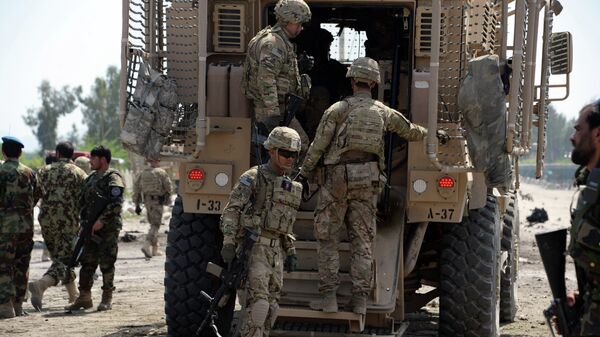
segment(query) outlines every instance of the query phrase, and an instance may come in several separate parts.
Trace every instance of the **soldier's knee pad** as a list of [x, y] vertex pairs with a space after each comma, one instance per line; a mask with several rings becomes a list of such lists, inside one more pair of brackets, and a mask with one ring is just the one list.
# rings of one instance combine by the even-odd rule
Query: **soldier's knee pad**
[[252, 324], [260, 327], [264, 326], [269, 310], [269, 303], [263, 299], [259, 299], [251, 305], [249, 319], [254, 323]]

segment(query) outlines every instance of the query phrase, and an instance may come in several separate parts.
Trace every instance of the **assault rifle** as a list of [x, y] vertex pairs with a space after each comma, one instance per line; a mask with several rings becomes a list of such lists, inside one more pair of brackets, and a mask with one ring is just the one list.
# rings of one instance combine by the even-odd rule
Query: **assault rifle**
[[[84, 245], [90, 241], [97, 243], [102, 242], [102, 238], [92, 233], [92, 228], [100, 216], [112, 199], [110, 199], [120, 197], [122, 193], [122, 188], [118, 193], [111, 191], [111, 198], [103, 196], [96, 192], [94, 192], [94, 197], [91, 201], [91, 205], [87, 209], [87, 215], [81, 219], [81, 228], [71, 257], [68, 264], [68, 268], [73, 268], [77, 266], [84, 251]], [[118, 187], [113, 187], [113, 190], [118, 189]]]
[[304, 100], [304, 98], [294, 94], [290, 93], [286, 95], [286, 107], [283, 116], [281, 126], [288, 126], [294, 118], [297, 113], [300, 109], [301, 105]]
[[578, 336], [578, 330], [579, 317], [577, 307], [569, 306], [566, 300], [565, 269], [565, 257], [567, 229], [561, 229], [559, 230], [537, 234], [535, 236], [537, 244], [549, 282], [553, 298], [550, 306], [542, 312], [544, 315], [552, 336], [556, 336], [553, 327], [552, 317], [556, 317], [556, 322], [561, 334], [566, 337], [571, 337]]
[[215, 322], [217, 315], [217, 310], [225, 305], [232, 293], [234, 294], [236, 289], [240, 288], [246, 278], [248, 269], [248, 262], [249, 254], [254, 244], [258, 239], [258, 233], [248, 228], [245, 228], [245, 237], [235, 257], [226, 270], [211, 262], [208, 263], [206, 271], [216, 276], [221, 280], [221, 284], [212, 297], [204, 291], [201, 292], [202, 297], [207, 301], [209, 305], [202, 321], [195, 334], [201, 336], [204, 329], [209, 324], [216, 336], [221, 337]]

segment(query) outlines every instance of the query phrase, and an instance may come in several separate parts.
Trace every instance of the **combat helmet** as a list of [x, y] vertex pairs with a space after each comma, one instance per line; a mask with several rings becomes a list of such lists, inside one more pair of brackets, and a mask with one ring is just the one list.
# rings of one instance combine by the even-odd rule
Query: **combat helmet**
[[275, 127], [270, 133], [267, 139], [263, 145], [267, 150], [277, 149], [281, 149], [294, 152], [299, 152], [301, 148], [301, 140], [299, 135], [297, 131], [288, 127]]
[[311, 12], [309, 7], [304, 0], [279, 0], [276, 5], [274, 10], [277, 20], [278, 21], [297, 24], [300, 24], [308, 22], [311, 20]]
[[380, 82], [380, 75], [378, 63], [374, 60], [368, 57], [358, 57], [352, 64], [348, 70], [346, 76], [348, 78], [354, 78], [358, 82], [365, 82], [367, 83], [373, 81], [379, 84]]

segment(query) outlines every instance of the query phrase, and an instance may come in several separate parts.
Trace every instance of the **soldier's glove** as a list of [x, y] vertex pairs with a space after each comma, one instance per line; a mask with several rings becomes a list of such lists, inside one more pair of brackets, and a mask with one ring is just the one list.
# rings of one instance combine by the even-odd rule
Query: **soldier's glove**
[[298, 261], [296, 254], [291, 254], [287, 256], [285, 261], [284, 263], [284, 267], [287, 272], [293, 272], [297, 270], [297, 259]]
[[302, 186], [303, 190], [302, 191], [302, 199], [305, 201], [309, 199], [310, 195], [310, 186], [307, 178], [302, 175], [298, 174], [298, 175], [295, 179], [295, 181], [299, 182]]
[[450, 139], [450, 137], [446, 131], [441, 130], [437, 130], [436, 135], [441, 144], [445, 145], [446, 144], [447, 144]]
[[138, 215], [140, 215], [142, 211], [142, 209], [140, 205], [136, 205], [135, 212]]
[[309, 55], [304, 51], [298, 55], [298, 65], [299, 73], [301, 74], [305, 74], [309, 72], [314, 66], [314, 57]]
[[227, 243], [225, 244], [224, 244], [221, 251], [221, 255], [223, 260], [226, 264], [230, 264], [233, 260], [235, 256], [236, 252], [235, 249], [235, 245], [232, 243]]

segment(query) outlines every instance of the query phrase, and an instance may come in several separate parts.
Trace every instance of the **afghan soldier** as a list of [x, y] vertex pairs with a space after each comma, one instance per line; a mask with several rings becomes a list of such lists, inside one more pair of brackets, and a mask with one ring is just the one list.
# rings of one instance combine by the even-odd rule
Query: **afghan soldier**
[[590, 174], [591, 170], [600, 170], [600, 100], [591, 104], [584, 106], [575, 125], [575, 133], [570, 137], [573, 147], [571, 158], [574, 163], [581, 166], [577, 172], [576, 181], [578, 186], [585, 188], [579, 195], [576, 208], [571, 213], [571, 239], [569, 247], [569, 252], [575, 263], [576, 272], [579, 294], [570, 293], [567, 298], [567, 303], [581, 307], [580, 328], [576, 336], [600, 336], [600, 249], [600, 203], [597, 192], [597, 186], [600, 182], [596, 174]]
[[66, 268], [72, 254], [73, 244], [79, 229], [79, 201], [83, 183], [86, 177], [85, 172], [73, 164], [71, 158], [74, 151], [73, 145], [69, 142], [59, 142], [56, 147], [57, 161], [40, 169], [38, 173], [39, 181], [44, 190], [42, 197], [38, 219], [42, 230], [42, 235], [49, 250], [52, 263], [42, 278], [37, 281], [29, 283], [29, 289], [31, 293], [31, 303], [35, 309], [41, 310], [44, 291], [49, 287], [58, 285], [59, 280], [66, 287], [69, 297], [69, 302], [73, 302], [79, 295], [74, 282], [76, 276], [73, 268]]
[[91, 171], [90, 162], [89, 158], [88, 158], [84, 156], [79, 156], [81, 157], [77, 157], [74, 161], [74, 164], [81, 169], [86, 173], [86, 175], [90, 173]]
[[384, 165], [384, 145], [383, 136], [386, 131], [392, 131], [409, 141], [423, 140], [427, 133], [423, 127], [411, 123], [400, 113], [371, 98], [371, 89], [381, 80], [377, 62], [370, 58], [362, 57], [354, 61], [346, 75], [351, 81], [354, 95], [333, 105], [326, 110], [317, 129], [315, 139], [310, 146], [300, 172], [299, 180], [306, 186], [307, 178], [311, 178], [321, 158], [324, 165], [324, 183], [321, 187], [315, 214], [315, 223], [314, 232], [319, 245], [318, 262], [320, 278], [319, 289], [323, 299], [312, 303], [311, 307], [328, 312], [338, 312], [336, 293], [339, 283], [339, 257], [338, 248], [340, 231], [347, 229], [351, 250], [351, 261], [350, 273], [352, 281], [352, 295], [351, 302], [352, 312], [365, 315], [367, 296], [371, 288], [373, 255], [373, 243], [375, 231], [376, 203], [382, 185]]
[[97, 205], [96, 201], [99, 195], [103, 198], [110, 200], [107, 206], [101, 212], [99, 217], [92, 226], [92, 232], [96, 239], [90, 240], [85, 243], [80, 261], [81, 265], [79, 280], [79, 288], [80, 294], [76, 301], [65, 309], [70, 310], [88, 309], [93, 306], [91, 291], [94, 280], [94, 273], [99, 265], [102, 275], [103, 282], [102, 291], [102, 298], [97, 310], [102, 311], [112, 309], [112, 295], [115, 288], [114, 283], [115, 263], [117, 258], [119, 233], [122, 227], [122, 220], [121, 215], [123, 199], [123, 193], [125, 186], [121, 173], [114, 169], [110, 168], [111, 156], [111, 150], [100, 145], [92, 149], [90, 161], [91, 169], [95, 170], [85, 179], [80, 204], [82, 217], [87, 217], [89, 213], [93, 211], [91, 207]]
[[18, 162], [24, 146], [16, 137], [2, 137], [2, 152], [6, 161], [0, 167], [0, 318], [10, 318], [24, 314], [22, 307], [27, 288], [29, 263], [33, 246], [33, 209], [41, 195], [41, 188], [33, 170]]
[[151, 165], [138, 174], [134, 182], [132, 199], [136, 206], [136, 214], [141, 215], [141, 209], [140, 204], [143, 202], [147, 212], [147, 216], [150, 226], [145, 243], [141, 250], [148, 259], [154, 256], [163, 255], [159, 252], [158, 239], [157, 234], [162, 223], [163, 205], [169, 205], [171, 201], [172, 186], [171, 181], [166, 171], [158, 166], [159, 162], [154, 160], [148, 162]]
[[297, 209], [301, 203], [302, 186], [288, 177], [301, 148], [300, 137], [295, 130], [285, 127], [275, 127], [263, 145], [269, 151], [270, 159], [267, 163], [251, 168], [242, 175], [232, 191], [229, 201], [223, 212], [221, 220], [221, 227], [224, 237], [221, 255], [226, 263], [231, 263], [236, 253], [236, 247], [243, 239], [246, 227], [261, 234], [250, 252], [246, 288], [248, 292], [246, 305], [247, 315], [241, 329], [241, 337], [257, 337], [268, 336], [277, 316], [278, 304], [282, 282], [284, 264], [288, 271], [295, 270], [297, 260], [291, 237]]
[[[298, 66], [295, 45], [289, 40], [298, 36], [303, 29], [302, 24], [311, 20], [311, 10], [303, 0], [278, 0], [274, 10], [278, 22], [273, 27], [268, 26], [262, 30], [249, 42], [248, 51], [244, 65], [244, 77], [242, 81], [242, 90], [246, 96], [254, 102], [255, 119], [264, 125], [268, 133], [281, 123], [286, 104], [286, 94], [292, 94], [307, 97], [310, 90], [310, 80], [307, 75], [300, 76]], [[298, 120], [294, 117], [289, 126], [297, 131], [300, 136], [305, 150], [308, 143], [308, 137]]]

